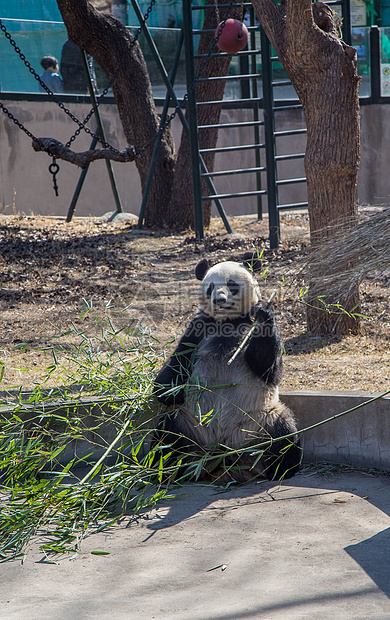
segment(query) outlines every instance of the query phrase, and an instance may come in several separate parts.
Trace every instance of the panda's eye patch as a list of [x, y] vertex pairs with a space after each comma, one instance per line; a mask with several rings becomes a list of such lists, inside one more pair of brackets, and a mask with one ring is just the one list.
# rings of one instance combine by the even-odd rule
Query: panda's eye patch
[[214, 285], [215, 284], [211, 283], [208, 288], [206, 293], [208, 297], [211, 297], [212, 292], [214, 289]]
[[227, 285], [232, 295], [236, 295], [239, 293], [240, 285], [238, 284], [233, 280], [229, 280], [227, 283]]

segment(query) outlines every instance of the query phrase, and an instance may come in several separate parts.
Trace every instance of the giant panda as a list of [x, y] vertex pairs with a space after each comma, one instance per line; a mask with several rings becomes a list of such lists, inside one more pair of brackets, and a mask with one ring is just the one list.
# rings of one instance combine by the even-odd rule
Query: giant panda
[[[299, 470], [301, 453], [294, 414], [279, 400], [278, 389], [282, 374], [282, 341], [270, 304], [260, 300], [259, 286], [250, 269], [242, 263], [227, 261], [211, 266], [207, 259], [202, 259], [196, 266], [195, 275], [201, 282], [198, 294], [199, 303], [196, 315], [190, 322], [176, 349], [155, 380], [154, 393], [166, 409], [159, 425], [160, 440], [181, 459], [182, 464], [194, 462], [202, 455], [223, 446], [224, 451], [231, 454], [230, 459], [224, 460], [225, 472], [228, 462], [228, 473], [231, 478], [241, 482], [254, 477], [266, 477], [271, 480], [291, 477]], [[228, 363], [256, 319], [260, 321], [253, 334], [233, 362]], [[206, 466], [201, 477], [224, 475]], [[269, 442], [263, 455], [251, 447], [265, 442]], [[294, 434], [288, 439], [271, 442], [287, 434]], [[235, 449], [244, 451], [234, 454]]]

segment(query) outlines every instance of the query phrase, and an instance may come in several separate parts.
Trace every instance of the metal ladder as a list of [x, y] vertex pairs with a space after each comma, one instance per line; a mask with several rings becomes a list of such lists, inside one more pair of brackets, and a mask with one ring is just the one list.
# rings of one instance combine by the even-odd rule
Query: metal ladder
[[[228, 155], [232, 152], [250, 152], [253, 156], [251, 165], [234, 169], [216, 166], [214, 172], [204, 171], [198, 172], [198, 165], [193, 166], [193, 185], [199, 189], [193, 193], [201, 196], [201, 202], [213, 200], [214, 202], [231, 199], [241, 199], [256, 197], [257, 217], [262, 218], [263, 210], [262, 197], [267, 194], [267, 190], [262, 188], [261, 173], [266, 173], [266, 167], [261, 162], [261, 150], [265, 148], [265, 142], [261, 140], [261, 129], [264, 125], [264, 120], [261, 120], [261, 98], [259, 94], [259, 80], [261, 76], [258, 71], [258, 63], [261, 53], [259, 45], [259, 28], [255, 23], [255, 18], [253, 8], [249, 2], [243, 5], [249, 12], [251, 22], [248, 26], [249, 38], [247, 49], [234, 55], [238, 60], [238, 73], [212, 78], [200, 78], [200, 81], [211, 80], [225, 80], [227, 85], [238, 82], [240, 86], [240, 97], [221, 101], [208, 101], [197, 103], [195, 92], [191, 94], [194, 100], [189, 108], [189, 118], [192, 129], [196, 126], [199, 133], [205, 130], [215, 129], [224, 134], [225, 141], [229, 142], [228, 134], [231, 130], [243, 128], [253, 130], [252, 137], [247, 144], [221, 146], [199, 149], [200, 156], [211, 153], [217, 155]], [[198, 125], [195, 113], [191, 114], [191, 110], [197, 110], [199, 106], [221, 105], [225, 108], [242, 109], [248, 110], [251, 116], [249, 120], [233, 122], [221, 122], [215, 125]], [[212, 179], [217, 181], [233, 175], [237, 177], [238, 187], [244, 175], [253, 177], [253, 191], [237, 187], [241, 191], [229, 192], [218, 190], [211, 192], [202, 193], [202, 179]], [[191, 4], [191, 0], [183, 0], [184, 34], [185, 39], [202, 34], [203, 30], [192, 28], [192, 21], [191, 12], [198, 11], [216, 10], [214, 5]], [[203, 59], [206, 55], [195, 54], [186, 58], [186, 68], [192, 77], [194, 73], [193, 66], [195, 59]], [[230, 3], [219, 5], [221, 11], [229, 7]], [[222, 53], [216, 50], [210, 57], [219, 57]], [[241, 2], [233, 5], [241, 8]], [[201, 205], [196, 205], [195, 209], [201, 209]]]
[[[243, 3], [250, 16], [248, 48], [236, 54], [239, 60], [241, 72], [235, 75], [230, 75], [211, 79], [226, 79], [227, 84], [239, 81], [241, 88], [241, 98], [231, 100], [224, 98], [223, 107], [252, 110], [253, 119], [248, 121], [202, 126], [197, 124], [197, 108], [201, 105], [221, 105], [221, 101], [212, 101], [197, 103], [195, 91], [190, 95], [189, 108], [190, 139], [196, 144], [200, 156], [206, 153], [227, 154], [231, 152], [248, 151], [253, 153], [254, 165], [235, 169], [218, 169], [218, 160], [213, 172], [201, 171], [197, 163], [195, 147], [193, 161], [193, 180], [196, 212], [202, 212], [202, 202], [209, 200], [220, 201], [235, 198], [243, 199], [255, 196], [257, 201], [257, 215], [260, 220], [263, 215], [262, 197], [267, 196], [270, 246], [274, 248], [278, 247], [280, 239], [280, 212], [307, 207], [308, 201], [280, 203], [279, 196], [279, 189], [284, 191], [289, 186], [306, 183], [303, 165], [304, 152], [285, 154], [279, 154], [279, 143], [286, 137], [303, 135], [307, 132], [302, 114], [297, 120], [300, 126], [289, 130], [278, 130], [276, 126], [281, 112], [303, 109], [298, 100], [275, 100], [274, 89], [291, 85], [289, 79], [274, 79], [274, 65], [279, 62], [277, 57], [272, 55], [272, 49], [266, 36], [256, 21], [252, 5], [248, 3]], [[219, 146], [209, 149], [199, 149], [199, 131], [214, 128], [225, 134], [231, 129], [253, 127], [253, 142], [244, 145]], [[237, 174], [237, 184], [243, 175], [252, 175], [254, 189], [227, 193], [219, 191], [209, 192], [202, 195], [202, 178], [217, 179]], [[192, 29], [192, 11], [214, 10], [214, 5], [206, 5], [192, 4], [191, 0], [183, 0], [183, 23], [185, 40], [201, 34], [202, 30]], [[336, 0], [328, 4], [341, 5], [343, 14], [343, 38], [349, 44], [351, 39], [351, 30], [349, 0]], [[279, 179], [279, 170], [282, 163], [302, 160], [302, 169], [297, 176], [287, 175], [288, 178]], [[186, 68], [192, 80], [194, 76], [194, 59], [202, 57], [193, 54], [186, 56]], [[262, 172], [266, 179], [266, 188], [262, 187]], [[262, 80], [263, 96], [260, 96], [260, 79]], [[228, 8], [230, 4], [219, 5], [220, 9]], [[261, 58], [261, 74], [258, 70], [258, 62]], [[263, 109], [263, 120], [261, 120], [261, 109]], [[260, 136], [262, 127], [264, 137]], [[221, 53], [216, 51], [215, 56]]]

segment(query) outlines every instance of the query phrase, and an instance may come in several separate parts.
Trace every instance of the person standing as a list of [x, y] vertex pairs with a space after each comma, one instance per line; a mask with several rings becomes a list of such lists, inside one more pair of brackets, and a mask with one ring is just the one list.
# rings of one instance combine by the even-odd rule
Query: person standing
[[[58, 72], [58, 61], [55, 57], [51, 56], [45, 56], [41, 59], [40, 63], [45, 72], [39, 77], [42, 81], [52, 92], [57, 93], [63, 93], [63, 83], [61, 78]], [[39, 86], [39, 91], [42, 93], [47, 93], [40, 83]]]

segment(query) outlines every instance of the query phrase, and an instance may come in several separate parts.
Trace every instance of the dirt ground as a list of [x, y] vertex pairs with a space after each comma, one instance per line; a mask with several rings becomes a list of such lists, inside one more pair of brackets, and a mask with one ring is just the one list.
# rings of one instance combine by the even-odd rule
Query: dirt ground
[[[1, 388], [22, 384], [26, 389], [39, 383], [50, 361], [44, 349], [52, 346], [60, 326], [64, 332], [72, 323], [86, 332], [96, 326], [96, 314], [109, 315], [114, 323], [126, 320], [114, 311], [126, 308], [126, 316], [134, 316], [158, 338], [160, 348], [181, 333], [197, 306], [194, 268], [199, 259], [206, 256], [213, 262], [229, 259], [241, 259], [244, 253], [255, 248], [264, 249], [263, 258], [266, 273], [262, 281], [263, 296], [267, 300], [274, 290], [278, 291], [273, 303], [285, 344], [283, 389], [337, 389], [375, 392], [389, 390], [390, 364], [390, 334], [389, 275], [379, 274], [361, 285], [362, 312], [368, 317], [362, 320], [361, 333], [357, 336], [323, 338], [307, 335], [305, 323], [305, 306], [299, 299], [299, 292], [305, 281], [299, 271], [308, 243], [307, 216], [282, 215], [282, 243], [278, 250], [270, 250], [267, 238], [267, 224], [245, 216], [231, 218], [234, 235], [227, 235], [220, 220], [215, 218], [203, 244], [196, 244], [192, 234], [171, 234], [135, 230], [129, 222], [106, 222], [100, 218], [76, 218], [69, 225], [64, 219], [21, 215], [3, 215], [0, 219], [0, 296], [1, 330], [0, 362], [5, 366]], [[88, 306], [93, 308], [86, 317], [80, 318]]]

